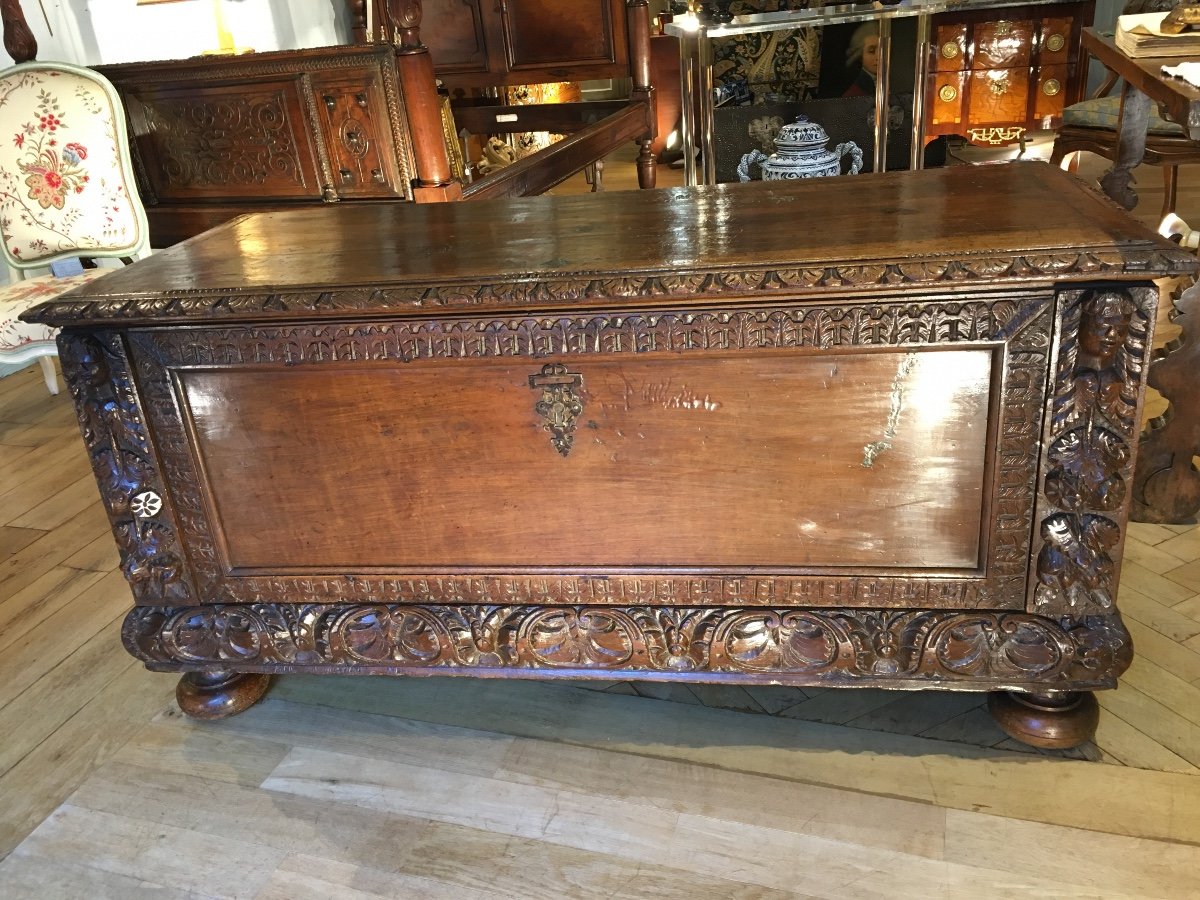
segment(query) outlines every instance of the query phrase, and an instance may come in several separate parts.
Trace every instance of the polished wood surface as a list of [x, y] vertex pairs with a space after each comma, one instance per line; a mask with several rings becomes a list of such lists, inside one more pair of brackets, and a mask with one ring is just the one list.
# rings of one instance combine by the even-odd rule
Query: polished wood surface
[[[870, 192], [877, 215], [864, 216], [858, 203], [846, 203], [847, 183], [832, 178], [797, 184], [730, 185], [553, 198], [520, 198], [502, 203], [411, 206], [349, 205], [245, 217], [126, 269], [108, 275], [67, 296], [84, 316], [87, 301], [186, 292], [283, 292], [325, 285], [342, 288], [393, 285], [445, 292], [437, 304], [404, 305], [414, 313], [457, 307], [473, 309], [587, 305], [586, 295], [555, 301], [549, 293], [503, 299], [473, 288], [454, 297], [453, 286], [527, 282], [531, 279], [586, 279], [593, 273], [668, 275], [716, 269], [847, 266], [847, 278], [812, 285], [819, 290], [855, 289], [849, 277], [862, 267], [913, 262], [912, 277], [898, 271], [897, 289], [942, 277], [917, 265], [924, 260], [1047, 259], [1044, 272], [1028, 266], [1028, 278], [1048, 283], [1060, 266], [1051, 260], [1055, 254], [1106, 250], [1132, 254], [1166, 252], [1191, 265], [1178, 247], [1132, 226], [1128, 216], [1091, 192], [1080, 191], [1071, 176], [1042, 163], [1009, 166], [951, 167], [913, 178], [905, 172], [858, 176], [853, 189]], [[144, 316], [124, 303], [113, 319], [173, 321], [204, 317], [225, 321], [251, 315], [227, 303], [209, 313], [188, 303], [162, 306]], [[661, 303], [695, 302], [705, 284], [675, 293], [641, 280], [607, 297], [607, 306], [639, 302], [643, 291]], [[345, 312], [317, 305], [313, 315], [337, 317]], [[1055, 196], [1054, 218], [1046, 218], [1045, 197]], [[965, 280], [989, 281], [986, 268]], [[887, 287], [886, 269], [874, 278]]]
[[[679, 679], [728, 683], [1065, 692], [1111, 687], [1130, 661], [1129, 637], [1114, 606], [1136, 437], [1157, 294], [1149, 279], [1196, 268], [1193, 259], [1046, 165], [879, 175], [882, 214], [871, 236], [844, 216], [862, 182], [837, 180], [491, 204], [334, 208], [315, 216], [263, 215], [232, 223], [58, 303], [39, 307], [32, 317], [64, 326], [62, 360], [137, 605], [121, 629], [125, 647], [153, 668], [169, 671], [443, 673], [491, 677]], [[1053, 190], [1062, 212], [1054, 230], [1017, 221]], [[781, 226], [802, 209], [826, 226], [805, 243]], [[980, 224], [948, 201], [967, 192], [997, 213]]]
[[[551, 448], [550, 435], [529, 412], [542, 393], [529, 388], [540, 364], [410, 365], [397, 372], [375, 373], [353, 368], [308, 372], [201, 370], [180, 373], [179, 389], [213, 497], [230, 568], [276, 573], [435, 566], [510, 569], [531, 557], [552, 571], [649, 566], [701, 571], [726, 565], [770, 567], [773, 571], [890, 567], [973, 570], [979, 566], [984, 507], [985, 453], [994, 360], [987, 349], [952, 352], [837, 354], [740, 359], [714, 354], [695, 359], [589, 364], [581, 388], [582, 416], [567, 460]], [[796, 432], [794, 423], [818, 419], [830, 405], [843, 411], [848, 425], [834, 434]], [[907, 416], [888, 416], [900, 390], [920, 399], [922, 428]], [[701, 485], [722, 516], [694, 516], [696, 498], [683, 484]], [[262, 441], [263, 433], [305, 435], [299, 441]], [[493, 507], [479, 498], [494, 493], [506, 499]], [[1022, 590], [1009, 603], [1022, 607]]]

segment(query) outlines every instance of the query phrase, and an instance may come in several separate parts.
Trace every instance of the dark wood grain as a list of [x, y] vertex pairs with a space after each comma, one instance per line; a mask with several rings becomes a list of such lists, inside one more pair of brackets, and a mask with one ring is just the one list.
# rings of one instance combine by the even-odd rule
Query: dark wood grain
[[20, 0], [0, 0], [0, 19], [2, 19], [4, 47], [15, 63], [29, 62], [36, 58], [38, 47], [36, 40], [28, 26]]

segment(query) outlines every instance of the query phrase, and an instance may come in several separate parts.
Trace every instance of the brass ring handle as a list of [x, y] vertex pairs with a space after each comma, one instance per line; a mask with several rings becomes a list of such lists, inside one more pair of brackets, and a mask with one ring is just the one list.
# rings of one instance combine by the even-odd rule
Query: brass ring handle
[[938, 96], [944, 102], [951, 102], [957, 98], [958, 92], [956, 88], [951, 85], [945, 85], [940, 88]]
[[1059, 80], [1051, 78], [1046, 80], [1042, 85], [1042, 90], [1045, 95], [1051, 97], [1055, 96], [1061, 92], [1062, 86]]
[[1048, 51], [1056, 53], [1060, 51], [1064, 48], [1066, 41], [1065, 37], [1061, 34], [1050, 34], [1046, 39], [1045, 46]]
[[957, 41], [946, 41], [941, 46], [940, 52], [942, 57], [948, 59], [954, 58], [959, 55], [959, 47]]

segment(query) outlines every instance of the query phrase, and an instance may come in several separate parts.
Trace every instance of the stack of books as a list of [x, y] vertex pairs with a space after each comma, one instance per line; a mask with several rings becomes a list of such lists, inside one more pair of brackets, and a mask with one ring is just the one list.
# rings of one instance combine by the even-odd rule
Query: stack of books
[[1200, 57], [1200, 32], [1187, 31], [1177, 34], [1165, 33], [1160, 29], [1167, 12], [1119, 16], [1114, 41], [1118, 48], [1131, 57]]

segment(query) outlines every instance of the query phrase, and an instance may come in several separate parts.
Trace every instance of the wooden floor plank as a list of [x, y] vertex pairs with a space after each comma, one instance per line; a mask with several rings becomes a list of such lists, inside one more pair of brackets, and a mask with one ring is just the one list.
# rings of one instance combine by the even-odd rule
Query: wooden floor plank
[[1130, 724], [1193, 765], [1200, 766], [1200, 727], [1140, 690], [1131, 683], [1125, 682], [1117, 690], [1103, 692], [1097, 695], [1102, 709], [1113, 712]]
[[1133, 589], [1165, 605], [1172, 606], [1200, 592], [1200, 588], [1194, 590], [1134, 562], [1126, 560], [1122, 564], [1120, 579], [1120, 590]]
[[0, 862], [0, 894], [18, 900], [29, 898], [43, 898], [47, 900], [130, 900], [134, 898], [152, 898], [156, 900], [215, 900], [212, 895], [170, 888], [135, 877], [111, 873], [62, 859], [48, 859], [18, 851]]
[[115, 619], [69, 656], [0, 709], [0, 734], [5, 736], [0, 743], [0, 775], [10, 770], [110, 684], [117, 677], [129, 668], [131, 660], [111, 651], [119, 641], [120, 621]]
[[0, 561], [0, 597], [8, 596], [22, 589], [78, 551], [80, 547], [103, 535], [108, 535], [111, 541], [111, 527], [106, 513], [99, 503], [81, 513], [70, 521]]
[[12, 526], [50, 530], [73, 518], [84, 510], [101, 501], [94, 474], [88, 469], [83, 475], [28, 510], [12, 519], [8, 524]]
[[53, 669], [107, 626], [122, 619], [129, 606], [128, 586], [119, 572], [101, 577], [96, 583], [51, 614], [13, 642], [0, 657], [0, 710], [31, 685]]
[[1112, 710], [1106, 709], [1100, 717], [1095, 742], [1104, 752], [1122, 765], [1149, 770], [1194, 775], [1200, 775], [1200, 768], [1190, 763], [1123, 719]]
[[1122, 587], [1118, 600], [1118, 607], [1125, 618], [1131, 618], [1178, 643], [1182, 643], [1200, 633], [1200, 623], [1171, 606], [1163, 604], [1131, 588]]
[[[505, 895], [497, 890], [474, 890], [461, 884], [449, 884], [422, 877], [378, 869], [371, 865], [357, 865], [300, 854], [291, 854], [282, 861], [256, 896], [255, 900], [390, 900], [409, 897], [424, 900], [491, 900]], [[453, 859], [460, 850], [447, 847], [447, 851]], [[488, 876], [481, 872], [478, 878], [486, 880]]]
[[[1084, 828], [1112, 828], [1129, 835], [1200, 843], [1200, 778], [1035, 756], [794, 720], [674, 704], [669, 716], [645, 707], [660, 702], [543, 683], [467, 682], [451, 679], [377, 680], [291, 677], [280, 679], [274, 691], [279, 699], [496, 731], [502, 733], [686, 761], [889, 796], [899, 796], [952, 808], [985, 809], [995, 814]], [[726, 751], [731, 743], [739, 749], [735, 755]]]
[[1193, 683], [1200, 681], [1200, 652], [1178, 643], [1150, 628], [1135, 619], [1129, 618], [1125, 623], [1132, 637], [1135, 655], [1140, 655], [1180, 678]]
[[989, 875], [1023, 890], [1058, 890], [1061, 896], [1072, 896], [1069, 882], [981, 870], [973, 866], [879, 850], [866, 855], [856, 846], [782, 830], [690, 814], [678, 815], [604, 794], [586, 794], [537, 787], [315, 751], [296, 751], [283, 761], [263, 788], [329, 802], [346, 803], [381, 812], [446, 823], [686, 871], [710, 878], [736, 871], [740, 880], [779, 890], [797, 890], [817, 896], [842, 897], [852, 887], [855, 896], [928, 897], [928, 881], [954, 888], [989, 886]]
[[24, 588], [4, 598], [0, 605], [0, 650], [16, 642], [43, 621], [80, 595], [94, 588], [104, 575], [98, 572], [83, 571], [63, 566], [56, 566]]
[[54, 811], [23, 843], [22, 854], [53, 862], [84, 863], [89, 870], [144, 880], [176, 890], [228, 898], [252, 900], [284, 857], [282, 853], [260, 843], [186, 830], [120, 815], [98, 812], [65, 804]]
[[147, 679], [140, 665], [131, 660], [129, 668], [96, 697], [0, 778], [0, 846], [0, 859], [16, 846], [100, 765], [109, 759], [157, 712], [173, 701], [173, 689], [154, 679]]
[[44, 536], [46, 532], [40, 529], [9, 527], [11, 526], [0, 526], [0, 560], [16, 553], [34, 541]]

